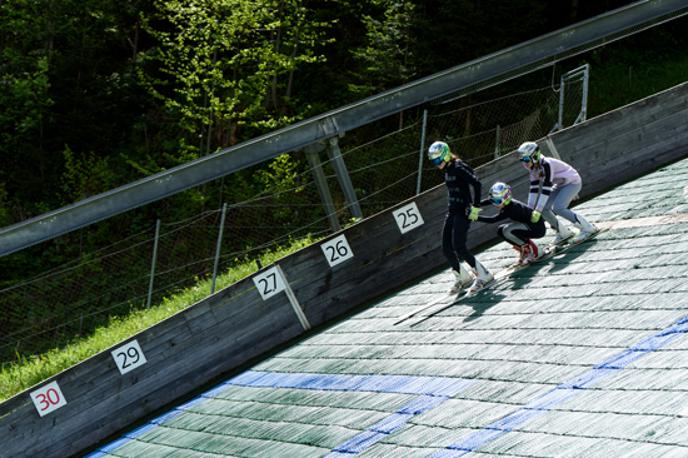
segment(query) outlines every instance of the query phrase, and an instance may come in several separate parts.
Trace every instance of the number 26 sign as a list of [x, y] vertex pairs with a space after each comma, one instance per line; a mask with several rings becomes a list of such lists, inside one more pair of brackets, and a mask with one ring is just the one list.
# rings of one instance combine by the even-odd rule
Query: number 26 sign
[[321, 248], [330, 266], [333, 267], [353, 257], [354, 255], [344, 234], [343, 234], [322, 244]]

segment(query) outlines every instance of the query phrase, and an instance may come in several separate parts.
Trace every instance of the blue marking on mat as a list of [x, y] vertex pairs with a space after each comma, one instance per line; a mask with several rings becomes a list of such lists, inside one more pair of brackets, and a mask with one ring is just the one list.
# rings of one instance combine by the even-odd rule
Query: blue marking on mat
[[255, 371], [247, 371], [215, 387], [195, 398], [152, 420], [146, 424], [126, 434], [121, 438], [86, 456], [90, 458], [101, 458], [183, 413], [206, 399], [216, 397], [233, 386], [242, 386], [254, 388], [284, 388], [314, 390], [356, 392], [370, 392], [410, 394], [419, 396], [388, 417], [373, 425], [367, 430], [337, 447], [334, 456], [341, 452], [344, 456], [360, 453], [385, 437], [401, 428], [414, 416], [430, 410], [474, 382], [465, 379], [445, 377], [410, 376], [392, 375], [354, 375], [330, 374], [280, 373]]
[[576, 395], [579, 391], [590, 387], [601, 381], [604, 377], [616, 373], [642, 357], [667, 345], [688, 331], [688, 316], [680, 319], [667, 328], [637, 343], [597, 365], [592, 369], [570, 381], [559, 385], [512, 413], [484, 427], [466, 438], [430, 455], [429, 458], [450, 458], [459, 457], [478, 450], [485, 445], [512, 431], [526, 422], [549, 411], [554, 407], [563, 403]]
[[365, 431], [359, 434], [334, 448], [331, 453], [323, 458], [335, 458], [355, 455], [360, 453], [371, 447], [376, 443], [404, 427], [412, 417], [428, 411], [437, 406], [449, 398], [449, 396], [432, 396], [424, 395], [411, 401], [395, 413], [371, 426]]
[[227, 381], [224, 385], [232, 385], [252, 387], [308, 389], [330, 391], [363, 391], [393, 393], [414, 394], [434, 396], [449, 396], [464, 388], [470, 382], [464, 379], [441, 377], [388, 375], [343, 375], [321, 374], [285, 373], [262, 372], [250, 371]]

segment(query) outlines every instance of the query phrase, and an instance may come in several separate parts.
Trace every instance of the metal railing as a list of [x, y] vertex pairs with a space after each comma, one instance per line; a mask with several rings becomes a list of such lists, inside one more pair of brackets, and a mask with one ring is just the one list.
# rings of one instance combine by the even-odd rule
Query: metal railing
[[688, 4], [683, 0], [650, 0], [637, 2], [481, 58], [446, 70], [347, 106], [329, 112], [177, 167], [8, 227], [0, 229], [0, 256], [5, 255], [163, 198], [268, 160], [282, 153], [296, 151], [314, 143], [328, 139], [397, 112], [450, 95], [461, 95], [487, 88], [646, 29], [688, 13]]

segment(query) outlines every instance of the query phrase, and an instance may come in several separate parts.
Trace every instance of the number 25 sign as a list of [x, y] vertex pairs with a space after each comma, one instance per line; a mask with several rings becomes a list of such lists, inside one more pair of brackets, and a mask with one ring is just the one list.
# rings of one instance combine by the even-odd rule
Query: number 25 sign
[[30, 393], [30, 396], [40, 416], [42, 417], [67, 404], [67, 403], [56, 380]]

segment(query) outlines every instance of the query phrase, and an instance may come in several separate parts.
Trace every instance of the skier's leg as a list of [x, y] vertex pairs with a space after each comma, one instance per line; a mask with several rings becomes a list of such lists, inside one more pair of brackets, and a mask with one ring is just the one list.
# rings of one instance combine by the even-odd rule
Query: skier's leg
[[508, 243], [511, 244], [512, 248], [517, 252], [518, 259], [516, 264], [520, 264], [521, 260], [524, 255], [523, 251], [522, 246], [514, 241], [513, 237], [508, 237], [505, 232], [509, 230], [510, 224], [503, 224], [499, 226], [497, 231], [499, 236]]
[[[570, 201], [567, 191], [562, 193], [562, 190], [566, 191], [566, 186], [561, 188], [559, 187], [555, 188], [548, 201], [546, 207], [548, 210], [547, 215], [543, 210], [543, 216], [553, 229], [557, 230], [557, 234], [553, 242], [555, 245], [560, 244], [572, 237], [574, 233], [566, 224], [558, 221], [557, 217], [560, 213], [559, 212], [563, 205], [565, 209]], [[556, 227], [555, 227], [550, 220], [557, 220]]]
[[554, 213], [561, 216], [574, 224], [581, 232], [574, 238], [574, 241], [580, 241], [588, 237], [598, 231], [596, 227], [590, 223], [580, 214], [568, 208], [572, 200], [581, 190], [582, 184], [579, 183], [566, 185], [560, 188], [556, 199], [553, 204], [553, 209]]
[[470, 270], [464, 265], [461, 262], [454, 247], [454, 235], [455, 225], [460, 224], [461, 216], [459, 215], [447, 214], [444, 222], [442, 244], [443, 252], [452, 270], [455, 280], [450, 290], [451, 295], [457, 293], [470, 286], [473, 280]]
[[531, 255], [531, 245], [528, 244], [528, 240], [534, 235], [529, 226], [523, 223], [514, 222], [507, 225], [504, 230], [505, 236], [511, 243], [519, 247], [518, 251], [519, 257], [517, 264], [524, 264]]
[[475, 268], [475, 257], [468, 249], [466, 245], [467, 241], [467, 235], [470, 225], [470, 221], [462, 215], [458, 215], [454, 218], [453, 229], [453, 234], [452, 238], [453, 248], [457, 255], [459, 260], [464, 261], [472, 268]]
[[443, 253], [453, 271], [461, 271], [460, 262], [453, 247], [453, 230], [455, 215], [447, 213], [444, 223], [442, 234], [442, 247]]

